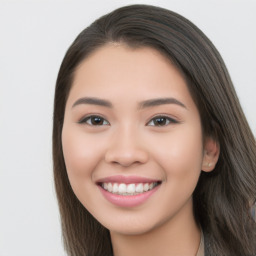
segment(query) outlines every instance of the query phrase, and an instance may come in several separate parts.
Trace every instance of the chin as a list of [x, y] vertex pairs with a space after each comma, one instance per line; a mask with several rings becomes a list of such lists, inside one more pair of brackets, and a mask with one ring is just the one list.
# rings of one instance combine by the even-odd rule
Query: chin
[[[102, 225], [106, 227], [111, 233], [116, 233], [124, 235], [135, 236], [142, 235], [148, 233], [152, 231], [158, 227], [161, 226], [162, 222], [157, 220], [152, 216], [148, 216], [147, 219], [144, 215], [143, 218], [137, 217], [132, 218], [131, 216], [125, 216], [128, 218], [122, 218], [122, 220], [115, 219], [115, 220], [110, 221], [102, 223]], [[155, 221], [151, 221], [154, 220], [155, 219]]]
[[111, 229], [110, 230], [111, 233], [117, 233], [122, 235], [131, 236], [136, 236], [143, 235], [153, 230], [154, 230], [154, 226], [148, 226], [150, 225], [141, 226], [143, 225], [137, 226], [133, 225], [129, 224], [131, 225], [125, 225], [127, 226], [122, 225], [121, 227], [115, 227]]

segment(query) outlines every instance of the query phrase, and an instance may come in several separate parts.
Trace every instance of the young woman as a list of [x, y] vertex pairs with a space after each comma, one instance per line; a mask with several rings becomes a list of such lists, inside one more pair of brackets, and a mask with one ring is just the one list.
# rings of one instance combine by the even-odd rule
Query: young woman
[[174, 255], [233, 255], [256, 255], [256, 225], [251, 213], [256, 197], [256, 151], [255, 140], [243, 113], [227, 70], [218, 52], [209, 40], [196, 26], [176, 13], [157, 7], [142, 5], [134, 5], [121, 8], [97, 20], [78, 36], [67, 52], [60, 69], [56, 85], [54, 109], [53, 150], [55, 183], [61, 216], [64, 241], [68, 255], [83, 256]]

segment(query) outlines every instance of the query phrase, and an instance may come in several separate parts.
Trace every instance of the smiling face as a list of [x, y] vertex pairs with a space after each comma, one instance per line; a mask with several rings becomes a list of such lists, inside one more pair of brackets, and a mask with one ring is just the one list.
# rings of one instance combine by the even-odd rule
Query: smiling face
[[160, 227], [164, 224], [177, 223], [185, 223], [193, 219], [192, 202], [192, 194], [195, 188], [202, 169], [209, 171], [214, 165], [203, 167], [208, 156], [204, 152], [201, 123], [199, 113], [182, 76], [167, 58], [154, 49], [145, 47], [136, 49], [132, 49], [125, 45], [119, 44], [107, 44], [97, 50], [83, 61], [76, 71], [73, 84], [66, 105], [62, 136], [63, 151], [67, 171], [70, 183], [76, 196], [89, 212], [101, 223], [111, 231], [125, 234], [140, 234]]

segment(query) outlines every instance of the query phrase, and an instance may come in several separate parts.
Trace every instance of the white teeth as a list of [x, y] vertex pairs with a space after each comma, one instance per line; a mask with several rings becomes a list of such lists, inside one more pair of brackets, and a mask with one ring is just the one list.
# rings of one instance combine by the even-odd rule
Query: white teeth
[[135, 189], [136, 192], [138, 193], [142, 193], [143, 191], [143, 184], [141, 183], [137, 185]]
[[135, 193], [135, 184], [129, 184], [127, 187], [126, 192], [130, 194], [133, 193]]
[[143, 189], [145, 192], [149, 190], [149, 185], [150, 184], [146, 183], [143, 185]]
[[108, 183], [107, 188], [108, 191], [111, 192], [112, 192], [112, 184], [110, 183]]
[[117, 193], [119, 189], [119, 187], [117, 183], [114, 183], [112, 191], [115, 193]]
[[111, 193], [122, 195], [136, 195], [140, 193], [146, 192], [150, 190], [151, 190], [159, 184], [157, 182], [147, 183], [142, 183], [134, 184], [136, 183], [126, 184], [122, 183], [120, 184], [116, 183], [112, 183], [108, 182], [110, 183], [102, 183], [101, 187], [102, 186], [104, 190], [106, 190]]
[[121, 193], [126, 193], [127, 192], [126, 189], [127, 191], [126, 184], [123, 184], [123, 183], [119, 185], [118, 192]]

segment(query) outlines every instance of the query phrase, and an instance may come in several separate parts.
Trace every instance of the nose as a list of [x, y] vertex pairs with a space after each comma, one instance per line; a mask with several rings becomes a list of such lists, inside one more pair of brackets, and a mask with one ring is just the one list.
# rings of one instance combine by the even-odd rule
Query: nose
[[128, 167], [135, 164], [143, 164], [147, 162], [149, 157], [148, 151], [146, 149], [146, 145], [142, 142], [135, 133], [130, 130], [126, 129], [125, 131], [119, 131], [114, 134], [110, 144], [106, 152], [105, 156], [105, 160], [107, 163], [118, 164], [124, 167]]

